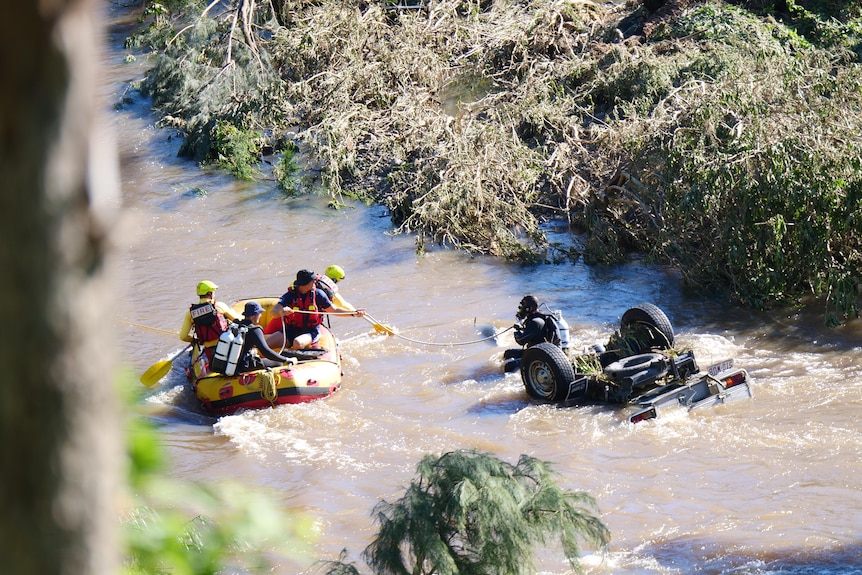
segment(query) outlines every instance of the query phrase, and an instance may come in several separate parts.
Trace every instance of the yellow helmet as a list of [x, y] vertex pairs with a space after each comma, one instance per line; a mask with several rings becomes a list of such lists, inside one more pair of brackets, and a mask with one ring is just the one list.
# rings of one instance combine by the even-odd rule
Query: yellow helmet
[[325, 269], [325, 275], [327, 276], [336, 282], [343, 280], [346, 276], [344, 269], [340, 266], [336, 265], [331, 265]]
[[213, 281], [205, 280], [198, 283], [197, 288], [197, 293], [199, 296], [203, 296], [211, 292], [214, 292], [218, 287]]

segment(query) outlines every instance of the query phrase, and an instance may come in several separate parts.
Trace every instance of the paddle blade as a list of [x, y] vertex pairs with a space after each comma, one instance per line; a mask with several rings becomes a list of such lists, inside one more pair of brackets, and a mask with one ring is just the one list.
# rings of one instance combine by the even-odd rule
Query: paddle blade
[[143, 385], [147, 387], [152, 387], [166, 375], [170, 371], [172, 364], [172, 359], [165, 359], [154, 364], [141, 375], [140, 380]]
[[374, 331], [380, 334], [395, 335], [396, 331], [393, 327], [385, 325], [378, 323], [373, 324]]

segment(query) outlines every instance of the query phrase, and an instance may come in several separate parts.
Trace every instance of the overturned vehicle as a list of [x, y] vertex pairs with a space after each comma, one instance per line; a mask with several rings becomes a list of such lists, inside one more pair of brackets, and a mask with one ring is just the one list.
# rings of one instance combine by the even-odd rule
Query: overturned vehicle
[[669, 411], [683, 409], [688, 411], [752, 397], [751, 382], [746, 370], [734, 367], [733, 360], [728, 359], [700, 370], [693, 351], [675, 351], [673, 329], [665, 313], [655, 305], [644, 303], [628, 309], [621, 318], [619, 331], [613, 334], [605, 347], [597, 346], [583, 354], [569, 356], [559, 346], [546, 342], [524, 349], [520, 364], [520, 374], [528, 395], [539, 400], [569, 404], [600, 402], [633, 406], [634, 410], [627, 419], [634, 423], [656, 418]]

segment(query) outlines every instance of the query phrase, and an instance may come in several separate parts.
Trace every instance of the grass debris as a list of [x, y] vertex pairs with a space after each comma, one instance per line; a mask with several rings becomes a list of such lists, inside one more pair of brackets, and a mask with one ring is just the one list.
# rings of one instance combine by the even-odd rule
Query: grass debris
[[575, 244], [559, 253], [591, 263], [616, 263], [636, 254], [677, 267], [688, 284], [759, 309], [796, 303], [811, 295], [822, 299], [827, 323], [835, 324], [857, 314], [862, 263], [862, 89], [862, 8], [852, 0], [754, 0], [732, 3], [715, 0], [658, 0], [603, 3], [586, 0], [431, 0], [414, 2], [281, 0], [210, 5], [174, 0], [144, 16], [148, 27], [132, 41], [160, 54], [146, 85], [166, 123], [184, 131], [184, 154], [203, 162], [216, 161], [240, 177], [257, 177], [250, 167], [265, 149], [288, 150], [283, 189], [300, 194], [294, 153], [313, 160], [336, 207], [344, 196], [387, 205], [397, 230], [415, 235], [420, 252], [429, 242], [520, 261], [541, 262], [557, 258], [541, 229], [550, 219], [569, 223]]

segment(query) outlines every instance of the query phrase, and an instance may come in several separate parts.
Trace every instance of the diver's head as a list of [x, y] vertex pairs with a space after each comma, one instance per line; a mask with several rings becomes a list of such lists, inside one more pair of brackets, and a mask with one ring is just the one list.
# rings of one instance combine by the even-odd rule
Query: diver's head
[[516, 316], [519, 320], [523, 320], [530, 314], [534, 312], [538, 309], [538, 302], [534, 296], [530, 295], [526, 295], [521, 299]]

